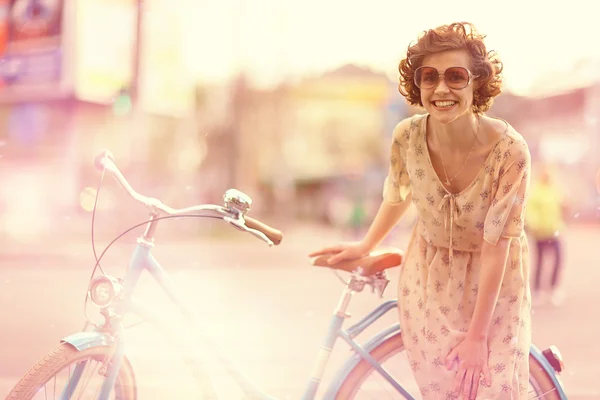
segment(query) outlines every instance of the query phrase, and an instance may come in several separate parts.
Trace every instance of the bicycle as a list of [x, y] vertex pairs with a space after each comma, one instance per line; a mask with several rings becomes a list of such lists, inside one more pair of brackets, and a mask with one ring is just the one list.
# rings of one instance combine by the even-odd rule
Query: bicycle
[[[125, 353], [123, 316], [128, 313], [136, 314], [168, 332], [150, 309], [134, 299], [133, 292], [143, 271], [148, 271], [188, 318], [200, 340], [191, 344], [192, 350], [181, 352], [198, 381], [200, 399], [217, 399], [218, 395], [197, 347], [198, 342], [211, 349], [249, 399], [275, 400], [254, 384], [220, 352], [216, 343], [203, 332], [200, 322], [179, 295], [167, 273], [151, 254], [158, 222], [163, 219], [190, 216], [222, 219], [239, 230], [248, 232], [272, 246], [281, 243], [282, 232], [246, 215], [252, 203], [251, 197], [232, 188], [224, 194], [224, 206], [210, 205], [199, 205], [181, 209], [174, 209], [153, 198], [142, 196], [133, 189], [119, 170], [110, 152], [103, 152], [96, 157], [95, 164], [102, 172], [100, 187], [106, 170], [112, 174], [129, 195], [150, 209], [150, 219], [126, 231], [110, 243], [96, 260], [96, 267], [101, 269], [100, 260], [113, 243], [126, 233], [137, 227], [146, 226], [139, 239], [123, 279], [102, 274], [96, 277], [92, 273], [86, 298], [99, 310], [104, 318], [103, 323], [94, 323], [92, 330], [84, 330], [62, 339], [58, 347], [37, 363], [16, 385], [6, 400], [31, 400], [37, 394], [47, 395], [51, 389], [56, 396], [57, 386], [62, 400], [78, 399], [89, 393], [84, 377], [92, 378], [95, 373], [85, 371], [90, 364], [97, 363], [101, 384], [99, 391], [89, 398], [99, 399], [136, 400], [137, 392], [134, 370]], [[384, 399], [382, 390], [392, 390], [391, 398], [414, 399], [415, 392], [411, 393], [391, 375], [391, 368], [397, 364], [393, 359], [402, 354], [404, 347], [399, 323], [378, 333], [362, 346], [354, 339], [385, 314], [398, 306], [395, 300], [386, 301], [347, 329], [342, 329], [345, 320], [349, 318], [347, 311], [352, 296], [370, 287], [381, 299], [389, 282], [385, 271], [402, 263], [402, 251], [395, 249], [378, 251], [362, 259], [328, 265], [326, 255], [313, 259], [313, 265], [348, 272], [350, 277], [345, 284], [325, 339], [318, 354], [313, 373], [308, 382], [302, 400], [314, 400], [331, 353], [338, 338], [346, 342], [354, 352], [334, 377], [324, 395], [323, 399], [354, 399], [366, 396]], [[561, 400], [567, 399], [558, 375], [564, 367], [560, 352], [553, 345], [543, 351], [532, 345], [530, 353], [530, 398]], [[67, 368], [67, 382], [62, 385], [48, 384]], [[366, 379], [378, 374], [387, 382], [387, 387], [372, 384]]]

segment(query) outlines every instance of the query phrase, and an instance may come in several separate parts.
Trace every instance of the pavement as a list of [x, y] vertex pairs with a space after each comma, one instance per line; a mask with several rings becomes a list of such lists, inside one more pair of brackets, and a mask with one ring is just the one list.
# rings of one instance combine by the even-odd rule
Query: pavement
[[[183, 235], [163, 235], [153, 252], [207, 322], [209, 330], [245, 371], [267, 392], [280, 399], [300, 398], [342, 287], [337, 278], [327, 270], [309, 267], [308, 251], [348, 238], [337, 230], [306, 224], [285, 225], [285, 236], [281, 246], [271, 248], [246, 234], [234, 231], [198, 235], [186, 240]], [[0, 318], [3, 322], [0, 344], [0, 399], [24, 372], [68, 334], [80, 330], [84, 323], [83, 298], [93, 263], [87, 232], [82, 231], [75, 235], [54, 235], [46, 240], [26, 243], [5, 242], [0, 251]], [[600, 337], [600, 322], [594, 309], [600, 302], [600, 275], [599, 260], [600, 227], [576, 225], [564, 233], [565, 265], [563, 286], [567, 298], [560, 307], [546, 306], [535, 308], [533, 316], [534, 342], [541, 348], [557, 344], [567, 364], [562, 376], [570, 400], [600, 400], [600, 346], [596, 343]], [[128, 354], [134, 366], [140, 387], [140, 399], [193, 399], [193, 382], [181, 361], [166, 342], [146, 325], [128, 329]], [[139, 297], [171, 319], [176, 313], [149, 277], [144, 277], [138, 289]], [[119, 276], [123, 271], [135, 238], [130, 236], [108, 253], [102, 264], [108, 273]], [[358, 295], [351, 305], [352, 321], [374, 308], [382, 300], [367, 292]], [[215, 363], [214, 372], [225, 399], [241, 398], [240, 394]], [[334, 352], [324, 379], [326, 383], [349, 353], [345, 344]], [[397, 231], [388, 243], [403, 247], [408, 236], [405, 231]], [[383, 300], [395, 298], [396, 269], [391, 272], [392, 281]], [[393, 323], [395, 316], [391, 314], [366, 334], [365, 339], [377, 329]], [[111, 236], [104, 232], [98, 235], [98, 245], [106, 244]]]

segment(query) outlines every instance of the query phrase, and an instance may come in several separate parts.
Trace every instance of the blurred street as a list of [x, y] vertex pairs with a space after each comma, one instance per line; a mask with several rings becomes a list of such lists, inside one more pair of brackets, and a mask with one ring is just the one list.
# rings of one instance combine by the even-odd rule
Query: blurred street
[[[240, 366], [268, 393], [280, 399], [296, 399], [300, 397], [342, 286], [330, 271], [310, 267], [306, 253], [321, 246], [336, 242], [342, 238], [339, 231], [311, 225], [288, 226], [281, 247], [270, 248], [246, 235], [232, 231], [227, 242], [226, 237], [201, 240], [158, 243], [154, 254], [198, 309], [203, 319]], [[61, 338], [80, 329], [84, 324], [83, 301], [92, 264], [88, 241], [84, 237], [70, 240], [68, 246], [49, 249], [37, 244], [26, 253], [17, 247], [1, 248], [0, 258], [0, 317], [3, 322], [0, 346], [0, 398], [6, 395], [19, 376], [59, 342]], [[534, 311], [534, 341], [541, 349], [555, 343], [561, 351], [567, 364], [562, 376], [570, 400], [600, 399], [600, 383], [596, 377], [600, 368], [600, 322], [592, 310], [600, 301], [597, 283], [600, 279], [598, 247], [600, 236], [598, 227], [570, 227], [565, 234], [566, 252], [564, 287], [567, 297], [561, 307], [545, 306]], [[193, 398], [193, 384], [182, 363], [146, 324], [128, 330], [127, 352], [134, 366], [140, 388], [139, 399]], [[139, 287], [138, 297], [171, 316], [173, 311], [155, 285], [146, 276]], [[103, 265], [109, 274], [120, 275], [133, 244], [127, 243], [114, 248]], [[356, 296], [351, 306], [352, 313], [357, 317], [369, 311], [381, 301], [368, 291]], [[216, 364], [214, 370], [224, 399], [241, 398]], [[323, 386], [350, 352], [341, 342], [329, 366]], [[397, 269], [390, 274], [392, 279], [384, 298], [394, 299]], [[406, 233], [398, 232], [395, 244], [402, 248], [407, 237]], [[396, 315], [390, 312], [377, 328], [393, 323]], [[364, 340], [372, 333], [366, 332]]]

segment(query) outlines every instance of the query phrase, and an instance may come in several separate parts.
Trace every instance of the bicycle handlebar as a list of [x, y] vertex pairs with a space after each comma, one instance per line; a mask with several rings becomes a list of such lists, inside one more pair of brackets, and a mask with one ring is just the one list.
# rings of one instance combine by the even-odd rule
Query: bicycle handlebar
[[144, 196], [135, 191], [118, 168], [110, 151], [105, 150], [98, 154], [94, 160], [94, 165], [100, 170], [105, 170], [110, 172], [124, 189], [132, 198], [150, 208], [154, 211], [159, 211], [172, 216], [194, 213], [218, 217], [228, 222], [237, 228], [252, 234], [266, 242], [270, 245], [278, 245], [281, 241], [283, 236], [282, 232], [272, 227], [253, 218], [243, 215], [237, 211], [226, 207], [208, 204], [202, 205], [198, 205], [180, 209], [176, 209], [168, 206], [157, 199]]

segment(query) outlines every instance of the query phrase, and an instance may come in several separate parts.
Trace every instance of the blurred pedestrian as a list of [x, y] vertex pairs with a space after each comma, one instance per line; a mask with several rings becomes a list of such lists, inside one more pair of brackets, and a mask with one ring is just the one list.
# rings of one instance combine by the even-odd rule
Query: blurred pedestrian
[[[548, 299], [555, 305], [560, 305], [564, 299], [564, 293], [560, 286], [560, 281], [563, 261], [562, 246], [563, 237], [562, 233], [565, 223], [563, 216], [566, 211], [563, 193], [557, 184], [555, 174], [551, 166], [547, 164], [541, 164], [537, 176], [532, 185], [526, 211], [526, 221], [527, 229], [536, 245], [536, 267], [533, 288], [533, 299], [534, 305], [543, 305]], [[545, 266], [552, 256], [553, 262], [549, 287], [543, 284], [542, 279], [546, 270]]]

